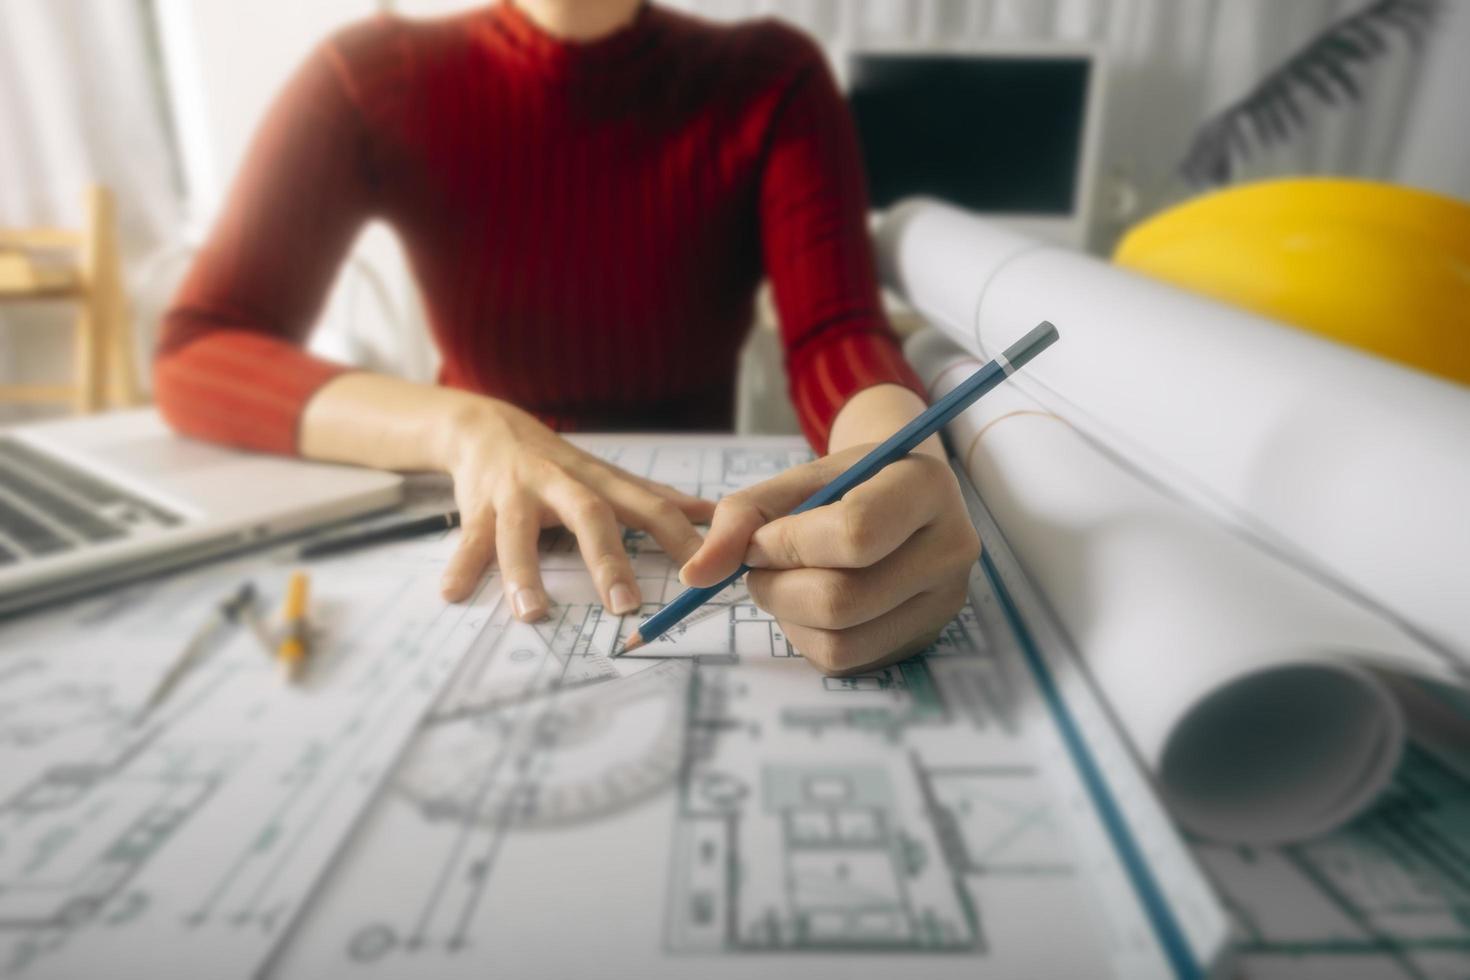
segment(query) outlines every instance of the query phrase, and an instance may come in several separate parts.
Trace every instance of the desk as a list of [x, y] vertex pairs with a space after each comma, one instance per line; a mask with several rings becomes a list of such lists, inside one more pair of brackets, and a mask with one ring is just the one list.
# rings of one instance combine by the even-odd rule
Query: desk
[[[0, 976], [116, 975], [161, 977], [806, 976], [874, 977], [1201, 976], [1224, 950], [1226, 917], [1085, 679], [1074, 669], [987, 514], [970, 498], [988, 553], [973, 575], [972, 602], [927, 654], [859, 678], [825, 679], [799, 659], [774, 622], [735, 589], [707, 616], [636, 658], [606, 656], [633, 625], [604, 613], [568, 539], [545, 540], [544, 577], [556, 607], [548, 624], [522, 625], [508, 616], [493, 575], [469, 605], [447, 608], [433, 593], [452, 536], [401, 543], [314, 565], [320, 657], [304, 690], [283, 688], [255, 640], [244, 631], [214, 653], [147, 725], [132, 725], [129, 705], [201, 606], [246, 579], [274, 598], [292, 564], [287, 551], [268, 552], [18, 620], [0, 636]], [[796, 439], [585, 437], [577, 441], [630, 470], [714, 497], [805, 458]], [[642, 534], [625, 540], [651, 605], [677, 589], [670, 564]]]

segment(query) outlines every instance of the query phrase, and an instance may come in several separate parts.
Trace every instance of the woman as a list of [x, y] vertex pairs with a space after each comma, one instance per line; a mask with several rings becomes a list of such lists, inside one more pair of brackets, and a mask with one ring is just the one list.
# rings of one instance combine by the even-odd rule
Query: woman
[[[572, 529], [607, 608], [633, 613], [641, 599], [617, 524], [647, 530], [675, 560], [687, 585], [713, 584], [746, 561], [752, 598], [781, 622], [793, 644], [822, 670], [848, 673], [905, 656], [930, 641], [960, 607], [978, 543], [937, 441], [832, 506], [797, 517], [780, 516], [925, 406], [881, 312], [865, 225], [866, 202], [852, 127], [819, 50], [801, 35], [769, 21], [722, 28], [631, 0], [510, 0], [434, 23], [379, 18], [330, 38], [300, 69], [265, 120], [214, 233], [168, 314], [155, 370], [158, 405], [180, 432], [241, 446], [389, 469], [451, 473], [465, 529], [442, 580], [446, 599], [465, 599], [496, 560], [515, 614], [527, 622], [546, 616], [549, 604], [538, 573], [537, 532], [559, 522]], [[596, 461], [558, 437], [552, 429], [729, 428], [736, 361], [762, 271], [773, 280], [795, 405], [820, 459], [713, 505]], [[439, 386], [419, 385], [322, 362], [300, 348], [339, 264], [362, 224], [382, 217], [402, 238], [444, 360]], [[712, 523], [702, 542], [694, 522]]]

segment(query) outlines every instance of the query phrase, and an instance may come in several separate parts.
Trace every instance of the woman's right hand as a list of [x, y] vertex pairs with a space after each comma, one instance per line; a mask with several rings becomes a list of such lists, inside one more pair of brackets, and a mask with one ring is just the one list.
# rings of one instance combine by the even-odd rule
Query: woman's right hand
[[460, 544], [447, 566], [441, 585], [446, 600], [459, 601], [471, 596], [492, 560], [497, 560], [506, 595], [517, 618], [530, 622], [546, 617], [550, 604], [540, 576], [538, 540], [541, 529], [564, 524], [575, 536], [583, 559], [592, 576], [605, 609], [619, 615], [637, 612], [642, 600], [635, 573], [624, 549], [620, 524], [647, 532], [680, 567], [703, 542], [694, 524], [710, 521], [715, 504], [627, 472], [572, 445], [529, 414], [505, 402], [476, 397], [453, 412], [443, 460], [452, 477], [463, 530]]

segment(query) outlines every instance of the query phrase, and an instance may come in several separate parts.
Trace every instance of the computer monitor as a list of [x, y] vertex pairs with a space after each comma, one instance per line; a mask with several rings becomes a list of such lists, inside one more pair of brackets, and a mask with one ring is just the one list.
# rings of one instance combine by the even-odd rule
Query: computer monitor
[[917, 195], [934, 196], [1054, 240], [1085, 247], [1090, 227], [1093, 177], [1101, 107], [1098, 50], [1090, 47], [1036, 46], [961, 51], [851, 51], [845, 59], [845, 85], [858, 130], [873, 206], [879, 210], [902, 198]]

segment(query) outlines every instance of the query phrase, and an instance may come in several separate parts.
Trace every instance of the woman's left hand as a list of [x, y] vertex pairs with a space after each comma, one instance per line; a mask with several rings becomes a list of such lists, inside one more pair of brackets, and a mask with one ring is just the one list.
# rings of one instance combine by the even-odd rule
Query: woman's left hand
[[970, 570], [981, 549], [957, 482], [946, 461], [919, 452], [889, 466], [836, 503], [798, 515], [784, 516], [872, 449], [867, 445], [853, 447], [796, 468], [720, 500], [704, 543], [682, 568], [679, 578], [689, 586], [710, 586], [733, 572], [742, 561], [753, 569], [746, 580], [754, 603], [777, 618], [793, 646], [825, 674], [858, 674], [902, 659], [928, 646], [965, 603]]

